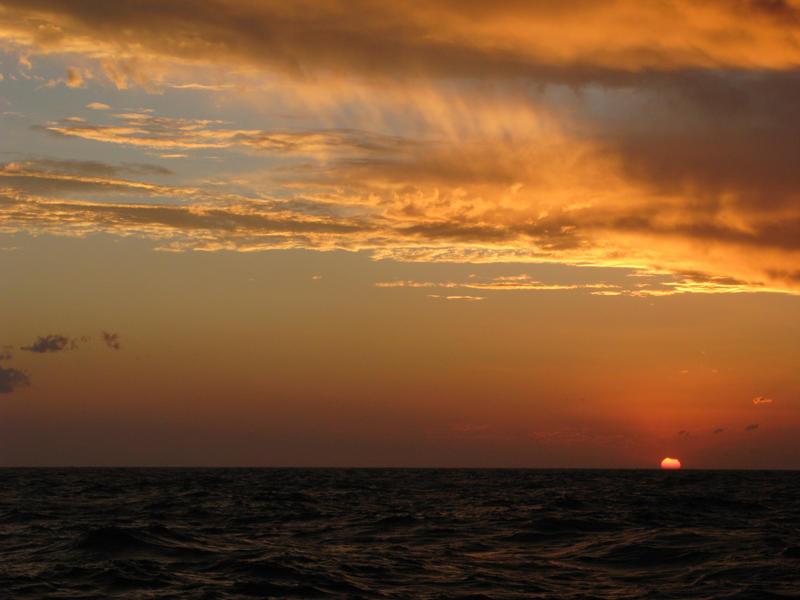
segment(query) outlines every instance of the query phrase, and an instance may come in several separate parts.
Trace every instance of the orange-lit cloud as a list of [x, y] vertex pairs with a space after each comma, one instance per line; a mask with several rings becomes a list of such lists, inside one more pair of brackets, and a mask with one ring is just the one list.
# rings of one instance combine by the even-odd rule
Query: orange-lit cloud
[[167, 118], [137, 113], [121, 113], [113, 116], [121, 124], [115, 125], [88, 125], [82, 120], [68, 119], [44, 126], [44, 130], [51, 134], [76, 137], [101, 142], [145, 147], [155, 149], [216, 149], [238, 147], [285, 153], [321, 154], [334, 152], [338, 154], [359, 150], [377, 157], [395, 150], [414, 149], [420, 143], [395, 136], [384, 136], [356, 130], [276, 131], [230, 129], [224, 121]]
[[376, 282], [375, 287], [388, 288], [404, 287], [417, 288], [460, 288], [499, 291], [558, 291], [584, 289], [593, 290], [611, 289], [621, 292], [621, 288], [617, 285], [601, 283], [593, 284], [550, 284], [537, 281], [527, 275], [519, 275], [515, 276], [499, 276], [486, 281], [471, 280], [462, 282], [428, 282], [406, 281]]
[[446, 295], [432, 294], [428, 294], [429, 299], [430, 298], [436, 299], [453, 300], [480, 301], [485, 300], [485, 297], [468, 295]]
[[[662, 295], [697, 292], [731, 293], [761, 291], [793, 291], [793, 281], [774, 277], [776, 271], [791, 270], [794, 251], [770, 246], [770, 241], [736, 244], [725, 238], [701, 237], [661, 234], [640, 220], [629, 222], [623, 206], [615, 218], [608, 208], [560, 208], [553, 206], [536, 216], [519, 189], [493, 199], [460, 195], [425, 197], [421, 192], [375, 188], [332, 197], [322, 186], [296, 192], [288, 199], [275, 198], [253, 187], [249, 196], [227, 191], [224, 185], [178, 186], [146, 181], [154, 177], [169, 177], [167, 168], [148, 165], [108, 165], [97, 162], [40, 160], [10, 162], [0, 168], [0, 223], [7, 232], [22, 229], [69, 234], [101, 231], [166, 239], [170, 248], [239, 249], [301, 248], [371, 250], [377, 258], [408, 260], [486, 262], [562, 262], [570, 264], [626, 267], [651, 276], [670, 275], [674, 279], [655, 285], [647, 281], [632, 281], [628, 289], [606, 284], [548, 284], [530, 279], [434, 283], [441, 286], [493, 290], [537, 290], [588, 289], [597, 294]], [[89, 196], [110, 193], [132, 196], [137, 202], [90, 201]], [[717, 250], [705, 254], [691, 253], [694, 242]], [[417, 207], [407, 211], [410, 202]]]
[[166, 57], [179, 62], [236, 63], [297, 73], [322, 71], [401, 75], [517, 77], [521, 76], [560, 77], [571, 82], [595, 78], [614, 82], [622, 72], [659, 71], [700, 67], [791, 68], [800, 63], [800, 51], [795, 43], [798, 35], [798, 10], [793, 2], [728, 2], [720, 0], [699, 4], [685, 0], [645, 4], [632, 0], [610, 3], [599, 0], [575, 0], [558, 4], [513, 2], [499, 4], [467, 3], [442, 0], [401, 6], [374, 0], [282, 3], [276, 2], [247, 3], [219, 0], [198, 4], [184, 0], [170, 0], [142, 9], [141, 4], [130, 0], [118, 1], [113, 10], [96, 3], [66, 3], [53, 0], [4, 0], [1, 25], [5, 38], [38, 52], [73, 52], [104, 59], [108, 76], [123, 88], [129, 79], [145, 78], [136, 66], [151, 66], [150, 59]]
[[774, 399], [760, 396], [758, 397], [753, 398], [753, 404], [757, 406], [760, 405], [765, 405], [772, 404]]
[[[276, 96], [315, 120], [316, 125], [249, 128], [222, 118], [167, 117], [140, 110], [40, 122], [34, 134], [136, 150], [175, 159], [210, 149], [229, 158], [239, 152], [264, 158], [264, 167], [172, 186], [149, 180], [158, 173], [79, 172], [64, 165], [15, 161], [0, 171], [2, 229], [78, 233], [103, 231], [168, 239], [164, 249], [243, 249], [298, 248], [369, 250], [378, 259], [467, 262], [545, 262], [627, 268], [648, 276], [668, 276], [658, 283], [594, 289], [596, 295], [656, 295], [800, 291], [800, 194], [794, 157], [800, 154], [800, 119], [797, 112], [800, 53], [797, 5], [787, 2], [599, 2], [467, 4], [442, 0], [405, 7], [371, 1], [285, 4], [169, 1], [147, 7], [125, 0], [111, 10], [92, 3], [3, 1], [0, 31], [26, 73], [35, 71], [36, 56], [62, 57], [70, 86], [110, 80], [120, 90], [141, 84], [148, 91], [214, 93], [235, 90], [269, 112], [277, 109]], [[484, 289], [557, 289], [533, 282], [495, 284]], [[90, 194], [124, 194], [127, 202], [92, 202]], [[91, 101], [85, 108], [103, 111], [109, 105]]]
[[79, 69], [69, 66], [71, 67], [67, 67], [67, 74], [65, 78], [56, 80], [52, 80], [47, 83], [47, 87], [54, 87], [60, 83], [64, 83], [67, 87], [76, 88], [84, 86], [84, 78]]

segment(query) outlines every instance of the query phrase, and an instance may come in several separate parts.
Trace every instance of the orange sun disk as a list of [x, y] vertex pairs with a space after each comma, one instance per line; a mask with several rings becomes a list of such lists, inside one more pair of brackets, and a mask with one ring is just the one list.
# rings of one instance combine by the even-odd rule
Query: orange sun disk
[[681, 464], [680, 460], [676, 458], [666, 457], [661, 461], [660, 465], [662, 469], [681, 469]]

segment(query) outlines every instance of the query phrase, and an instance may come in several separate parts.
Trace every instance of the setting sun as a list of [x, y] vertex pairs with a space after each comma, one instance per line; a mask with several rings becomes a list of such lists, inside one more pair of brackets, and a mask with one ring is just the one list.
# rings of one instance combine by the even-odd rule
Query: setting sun
[[681, 469], [681, 464], [680, 460], [676, 458], [666, 457], [661, 461], [660, 465], [662, 469]]

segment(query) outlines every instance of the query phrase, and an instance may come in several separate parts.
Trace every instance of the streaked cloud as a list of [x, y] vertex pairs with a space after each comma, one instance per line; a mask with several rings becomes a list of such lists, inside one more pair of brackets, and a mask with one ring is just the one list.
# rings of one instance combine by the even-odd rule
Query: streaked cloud
[[486, 299], [485, 297], [469, 295], [450, 295], [428, 294], [427, 296], [433, 299], [454, 300], [477, 301], [481, 301]]
[[[442, 0], [405, 7], [365, 0], [353, 3], [235, 4], [222, 0], [200, 5], [172, 0], [145, 8], [126, 0], [111, 10], [90, 3], [4, 1], [0, 29], [27, 73], [35, 69], [36, 57], [62, 57], [69, 86], [108, 81], [121, 90], [139, 85], [150, 92], [211, 94], [234, 89], [269, 114], [270, 127], [246, 127], [222, 117], [165, 116], [137, 108], [108, 114], [109, 105], [95, 101], [85, 105], [94, 114], [39, 123], [36, 130], [56, 137], [175, 159], [213, 150], [233, 164], [238, 153], [263, 158], [263, 166], [175, 185], [150, 180], [161, 173], [119, 169], [114, 171], [27, 160], [6, 163], [0, 172], [0, 226], [5, 231], [25, 230], [78, 235], [99, 231], [159, 238], [163, 249], [254, 250], [285, 248], [369, 250], [376, 259], [440, 262], [547, 262], [628, 269], [644, 277], [628, 286], [552, 286], [536, 281], [486, 282], [472, 289], [504, 290], [586, 289], [597, 295], [669, 296], [679, 294], [800, 293], [800, 193], [794, 157], [800, 154], [800, 118], [797, 113], [800, 54], [797, 8], [788, 2], [599, 2], [468, 4]], [[302, 127], [274, 115], [278, 97], [311, 119]]]
[[177, 196], [190, 194], [193, 190], [120, 178], [121, 175], [141, 175], [148, 176], [170, 174], [168, 170], [162, 167], [146, 165], [132, 165], [114, 166], [95, 161], [53, 160], [30, 160], [0, 164], [0, 193], [35, 195], [40, 198], [55, 198], [62, 195], [104, 193], [127, 194], [136, 194], [142, 196]]
[[760, 397], [757, 397], [753, 398], [753, 404], [757, 406], [760, 405], [768, 405], [773, 403], [773, 399], [768, 397], [758, 396]]
[[[548, 290], [585, 289], [598, 295], [666, 295], [678, 293], [731, 293], [769, 291], [793, 292], [792, 283], [775, 279], [759, 265], [734, 261], [738, 251], [727, 261], [708, 260], [687, 254], [673, 271], [662, 263], [679, 255], [679, 237], [668, 250], [659, 251], [654, 237], [645, 252], [634, 248], [634, 240], [648, 238], [647, 228], [627, 239], [622, 232], [610, 233], [619, 219], [591, 209], [555, 209], [534, 217], [524, 203], [503, 206], [476, 198], [470, 201], [462, 195], [426, 198], [421, 190], [371, 188], [335, 194], [323, 185], [292, 192], [288, 198], [273, 197], [251, 184], [249, 194], [234, 193], [214, 182], [191, 186], [169, 185], [148, 181], [155, 177], [170, 176], [166, 168], [144, 164], [108, 165], [104, 163], [40, 159], [7, 163], [0, 167], [0, 222], [5, 231], [24, 230], [76, 235], [97, 231], [167, 240], [166, 249], [255, 250], [290, 248], [368, 250], [378, 259], [446, 262], [561, 262], [574, 265], [623, 267], [651, 278], [632, 279], [629, 287], [598, 283], [550, 284], [526, 277], [464, 282], [406, 282], [408, 286], [462, 287], [485, 290]], [[696, 268], [744, 270], [749, 279], [700, 271]], [[110, 193], [131, 197], [135, 202], [90, 200], [90, 196]], [[768, 251], [773, 267], [780, 263], [781, 251]], [[631, 225], [623, 220], [625, 233], [632, 233]], [[756, 245], [749, 254], [759, 255]]]
[[714, 434], [718, 434], [723, 432], [726, 430], [723, 428], [718, 428], [713, 431]]
[[406, 287], [413, 288], [459, 288], [500, 291], [557, 291], [583, 289], [593, 290], [612, 289], [620, 289], [617, 285], [603, 283], [591, 284], [563, 284], [545, 283], [536, 280], [526, 274], [510, 276], [500, 276], [484, 280], [471, 280], [460, 282], [424, 282], [405, 280], [375, 283], [375, 287], [388, 288]]
[[221, 0], [199, 5], [183, 0], [168, 0], [144, 9], [132, 0], [120, 0], [113, 11], [92, 3], [64, 3], [51, 0], [6, 0], [2, 23], [5, 37], [40, 53], [65, 52], [92, 54], [103, 59], [109, 77], [122, 89], [134, 81], [158, 80], [158, 72], [145, 74], [155, 60], [167, 58], [179, 63], [235, 63], [290, 72], [355, 72], [363, 75], [493, 77], [559, 77], [569, 82], [592, 80], [625, 83], [624, 73], [655, 72], [687, 68], [791, 68], [800, 62], [800, 51], [794, 43], [797, 35], [797, 9], [789, 2], [708, 2], [701, 5], [685, 0], [648, 4], [627, 0], [611, 4], [597, 0], [575, 0], [558, 4], [509, 2], [501, 4], [465, 3], [443, 0], [402, 6], [369, 0], [323, 3], [303, 1], [288, 5], [272, 2], [244, 4]]
[[759, 428], [759, 425], [757, 424], [750, 424], [752, 425], [748, 425], [745, 427], [745, 431], [751, 431], [755, 430]]
[[59, 122], [43, 126], [44, 130], [52, 134], [76, 137], [101, 142], [144, 147], [154, 149], [206, 149], [241, 148], [275, 152], [312, 153], [355, 151], [368, 152], [373, 156], [379, 156], [388, 152], [416, 147], [420, 143], [395, 136], [380, 135], [364, 131], [341, 129], [306, 131], [278, 131], [235, 129], [228, 127], [229, 123], [217, 120], [169, 118], [137, 113], [123, 113], [112, 116], [120, 124], [112, 125], [95, 125], [67, 118]]

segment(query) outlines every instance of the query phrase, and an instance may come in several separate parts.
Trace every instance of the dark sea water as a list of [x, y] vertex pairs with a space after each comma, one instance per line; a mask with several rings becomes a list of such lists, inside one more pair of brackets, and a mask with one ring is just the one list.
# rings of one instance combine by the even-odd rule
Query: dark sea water
[[566, 599], [615, 598], [800, 598], [800, 472], [529, 470], [194, 469], [0, 469], [0, 598], [244, 598], [543, 598]]

